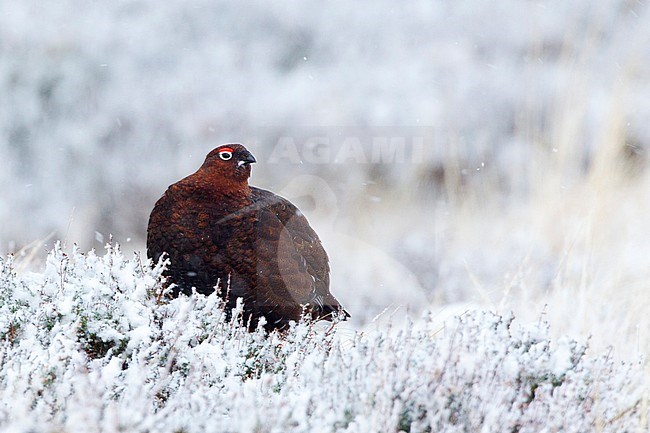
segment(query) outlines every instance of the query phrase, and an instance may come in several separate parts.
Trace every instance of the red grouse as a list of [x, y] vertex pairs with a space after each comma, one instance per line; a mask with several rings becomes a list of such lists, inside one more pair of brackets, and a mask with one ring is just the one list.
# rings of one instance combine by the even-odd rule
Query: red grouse
[[180, 293], [191, 294], [193, 287], [198, 293], [211, 294], [216, 288], [226, 300], [227, 312], [235, 306], [237, 297], [243, 299], [244, 317], [254, 328], [263, 315], [266, 320], [266, 329], [284, 329], [291, 320], [298, 320], [304, 308], [314, 319], [328, 319], [340, 311], [342, 316], [349, 316], [329, 290], [329, 267], [327, 255], [317, 235], [301, 212], [289, 201], [271, 192], [247, 185], [252, 163], [257, 161], [242, 144], [229, 144], [218, 147], [208, 154], [202, 166], [193, 174], [171, 185], [155, 205], [149, 220], [147, 235], [147, 254], [157, 262], [163, 253], [168, 254], [170, 264], [166, 272], [173, 287], [172, 292], [175, 297]]

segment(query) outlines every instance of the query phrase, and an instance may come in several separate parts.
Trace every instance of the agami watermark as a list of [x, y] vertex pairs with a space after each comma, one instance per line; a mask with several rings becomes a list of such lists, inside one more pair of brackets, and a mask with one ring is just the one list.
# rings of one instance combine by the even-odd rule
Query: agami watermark
[[266, 160], [269, 164], [277, 163], [304, 164], [417, 164], [425, 161], [428, 152], [433, 150], [433, 136], [420, 128], [405, 134], [402, 130], [395, 134], [381, 133], [353, 133], [353, 131], [338, 131], [332, 134], [316, 134], [307, 136], [287, 135], [278, 137], [276, 141], [269, 146], [270, 151]]

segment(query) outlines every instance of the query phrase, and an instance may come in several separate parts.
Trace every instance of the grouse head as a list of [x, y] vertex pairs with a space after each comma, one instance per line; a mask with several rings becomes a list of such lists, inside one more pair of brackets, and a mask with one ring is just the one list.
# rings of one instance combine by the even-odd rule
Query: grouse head
[[251, 172], [251, 164], [257, 162], [254, 157], [242, 144], [226, 144], [213, 149], [207, 156], [201, 168], [212, 177], [216, 178], [221, 182], [238, 184], [247, 182]]

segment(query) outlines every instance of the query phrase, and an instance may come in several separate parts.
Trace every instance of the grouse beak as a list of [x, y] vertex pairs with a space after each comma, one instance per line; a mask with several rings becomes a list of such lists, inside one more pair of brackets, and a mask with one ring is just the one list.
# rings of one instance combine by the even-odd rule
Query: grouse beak
[[253, 163], [257, 163], [255, 158], [250, 152], [246, 152], [243, 156], [238, 162], [238, 167], [240, 167], [244, 165], [248, 165]]

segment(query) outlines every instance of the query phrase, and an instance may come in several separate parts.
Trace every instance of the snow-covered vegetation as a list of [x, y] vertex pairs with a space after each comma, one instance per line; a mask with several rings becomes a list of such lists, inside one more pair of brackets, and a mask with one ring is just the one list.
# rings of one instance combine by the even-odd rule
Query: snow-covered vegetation
[[394, 324], [373, 332], [347, 332], [307, 322], [298, 324], [282, 335], [246, 332], [234, 319], [227, 321], [219, 297], [198, 295], [171, 300], [164, 297], [160, 265], [153, 268], [137, 255], [127, 260], [117, 247], [108, 246], [106, 254], [63, 252], [58, 246], [49, 254], [44, 272], [17, 276], [11, 256], [0, 261], [0, 429], [15, 432], [227, 432], [435, 432], [480, 431], [532, 432], [646, 431], [649, 409], [642, 362], [620, 363], [607, 356], [586, 356], [584, 344], [563, 338], [552, 344], [547, 325], [541, 321], [527, 326], [514, 325], [512, 317], [474, 311], [441, 326], [428, 315], [415, 323]]

